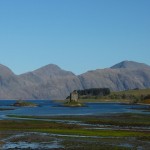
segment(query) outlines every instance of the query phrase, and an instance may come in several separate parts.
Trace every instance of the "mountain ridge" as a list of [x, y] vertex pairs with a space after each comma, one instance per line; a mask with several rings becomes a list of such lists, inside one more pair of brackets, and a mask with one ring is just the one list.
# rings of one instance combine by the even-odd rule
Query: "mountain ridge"
[[33, 71], [25, 73], [20, 75], [16, 75], [7, 67], [3, 65], [0, 65], [0, 99], [57, 99], [63, 99], [67, 97], [72, 90], [79, 90], [91, 88], [109, 88], [113, 91], [117, 91], [138, 88], [142, 89], [145, 88], [150, 88], [150, 66], [145, 64], [132, 61], [123, 61], [109, 68], [92, 70], [79, 75], [75, 75], [74, 73], [62, 69], [58, 66], [54, 64], [49, 64]]
[[109, 67], [112, 69], [127, 68], [130, 69], [138, 69], [141, 68], [139, 69], [144, 68], [149, 68], [150, 70], [150, 66], [149, 66], [146, 64], [133, 61], [123, 61], [119, 63], [114, 65], [115, 66]]

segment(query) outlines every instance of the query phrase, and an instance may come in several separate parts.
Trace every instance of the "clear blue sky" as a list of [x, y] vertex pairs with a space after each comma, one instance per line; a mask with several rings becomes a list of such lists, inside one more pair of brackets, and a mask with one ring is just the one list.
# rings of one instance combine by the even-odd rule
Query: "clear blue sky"
[[101, 68], [105, 68], [124, 60], [131, 60], [146, 63], [150, 65], [150, 0], [0, 0], [0, 63], [5, 65], [12, 69], [17, 75], [25, 72], [34, 70], [40, 67], [51, 63], [56, 64], [62, 68], [73, 72], [77, 74], [90, 70]]

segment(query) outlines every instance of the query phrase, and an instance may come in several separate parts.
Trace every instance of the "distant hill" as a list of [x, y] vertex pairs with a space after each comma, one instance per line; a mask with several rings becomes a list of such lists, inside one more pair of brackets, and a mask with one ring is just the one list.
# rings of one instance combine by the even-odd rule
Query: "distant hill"
[[0, 65], [0, 99], [63, 99], [67, 97], [72, 90], [78, 90], [94, 88], [109, 88], [113, 91], [118, 91], [131, 89], [140, 88], [138, 89], [150, 88], [150, 66], [141, 63], [130, 61], [123, 61], [109, 68], [103, 69], [99, 69], [87, 72], [78, 76], [73, 73], [69, 71], [62, 70], [61, 68], [56, 65], [52, 64], [47, 65], [36, 70], [31, 72], [25, 73], [20, 75], [16, 75], [7, 67], [3, 65]]
[[79, 75], [79, 78], [83, 86], [83, 88], [98, 88], [102, 87], [109, 88], [114, 91], [118, 91], [132, 89], [138, 88], [140, 89], [149, 88], [150, 86], [150, 66], [148, 66], [148, 65], [135, 62], [128, 61], [124, 61], [120, 63], [113, 66], [113, 67], [105, 69], [98, 69], [93, 71], [89, 71], [81, 75]]
[[125, 61], [121, 62], [111, 67], [111, 69], [117, 69], [121, 68], [132, 69], [150, 69], [150, 66], [149, 66], [145, 64], [132, 61]]
[[64, 99], [68, 93], [72, 92], [75, 89], [82, 89], [82, 86], [80, 81], [76, 75], [71, 72], [63, 70], [57, 66], [52, 64], [45, 66], [32, 72], [20, 75], [19, 78], [23, 81], [22, 83], [22, 87], [24, 87], [26, 89], [27, 93], [30, 93], [30, 99]]

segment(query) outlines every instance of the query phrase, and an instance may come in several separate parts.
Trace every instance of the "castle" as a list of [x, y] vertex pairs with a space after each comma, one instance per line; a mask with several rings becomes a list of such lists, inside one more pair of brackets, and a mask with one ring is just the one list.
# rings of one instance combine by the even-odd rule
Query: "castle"
[[79, 96], [77, 90], [75, 90], [71, 93], [70, 94], [70, 102], [78, 102]]

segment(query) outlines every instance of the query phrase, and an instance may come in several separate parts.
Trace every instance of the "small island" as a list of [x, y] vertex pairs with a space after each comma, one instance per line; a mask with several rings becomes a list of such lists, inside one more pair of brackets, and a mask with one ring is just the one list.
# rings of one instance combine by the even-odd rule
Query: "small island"
[[77, 90], [74, 90], [71, 94], [70, 92], [69, 100], [66, 100], [68, 101], [64, 103], [63, 106], [74, 107], [81, 107], [86, 106], [84, 104], [79, 102], [79, 96]]
[[0, 111], [4, 111], [11, 110], [15, 110], [15, 108], [0, 108]]
[[25, 101], [20, 99], [21, 100], [17, 100], [12, 106], [21, 107], [36, 107], [37, 105], [37, 104], [30, 102]]

